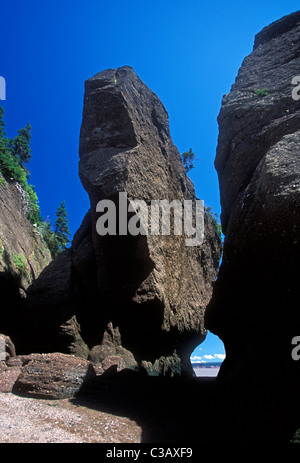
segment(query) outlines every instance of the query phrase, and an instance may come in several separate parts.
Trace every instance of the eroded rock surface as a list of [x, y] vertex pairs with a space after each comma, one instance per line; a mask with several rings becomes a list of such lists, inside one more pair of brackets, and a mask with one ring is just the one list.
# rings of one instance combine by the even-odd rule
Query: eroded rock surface
[[11, 392], [16, 380], [21, 372], [22, 363], [20, 359], [17, 358], [14, 344], [8, 336], [0, 334], [0, 392], [4, 392], [7, 393]]
[[0, 316], [0, 330], [15, 337], [16, 329], [17, 314], [23, 300], [26, 296], [26, 291], [28, 287], [38, 276], [41, 272], [51, 261], [51, 256], [49, 250], [42, 240], [37, 228], [30, 223], [26, 216], [26, 199], [25, 194], [21, 186], [12, 180], [8, 181], [1, 177], [0, 188], [0, 291], [1, 295]]
[[[293, 395], [294, 380], [299, 377], [299, 364], [293, 360], [291, 354], [293, 337], [299, 335], [300, 325], [299, 275], [300, 245], [300, 161], [299, 153], [300, 133], [300, 102], [292, 99], [292, 78], [300, 73], [300, 11], [269, 25], [255, 37], [254, 51], [245, 59], [229, 94], [224, 96], [218, 120], [220, 130], [215, 164], [219, 175], [222, 209], [222, 224], [225, 235], [224, 254], [212, 301], [206, 313], [206, 326], [225, 342], [226, 358], [220, 374], [227, 378], [239, 378], [243, 376], [275, 386], [281, 377], [291, 390], [280, 396], [286, 400]], [[291, 403], [285, 408], [290, 410]]]
[[17, 394], [29, 397], [56, 399], [61, 399], [73, 397], [79, 393], [84, 391], [85, 387], [97, 376], [91, 363], [84, 359], [73, 356], [60, 353], [51, 353], [49, 354], [31, 354], [27, 356], [18, 356], [22, 363], [22, 369], [17, 379], [14, 384], [13, 392]]
[[[201, 246], [189, 247], [185, 245], [185, 235], [172, 235], [168, 236], [140, 235], [135, 236], [122, 234], [101, 236], [96, 232], [96, 224], [100, 214], [96, 212], [96, 206], [100, 200], [113, 200], [119, 214], [119, 192], [127, 192], [127, 202], [137, 199], [145, 201], [149, 205], [151, 200], [196, 200], [194, 188], [186, 173], [179, 154], [170, 137], [167, 112], [158, 98], [138, 77], [131, 67], [104, 71], [86, 81], [82, 124], [80, 138], [80, 159], [79, 172], [81, 180], [90, 197], [91, 208], [74, 238], [71, 248], [50, 265], [30, 288], [24, 314], [30, 320], [34, 319], [34, 335], [30, 337], [32, 345], [26, 344], [29, 351], [52, 351], [70, 352], [71, 343], [73, 352], [79, 342], [82, 356], [86, 356], [85, 344], [93, 354], [100, 344], [109, 323], [118, 330], [122, 338], [122, 346], [133, 354], [138, 363], [145, 361], [154, 362], [161, 357], [179, 356], [184, 370], [191, 371], [189, 357], [194, 348], [205, 339], [204, 312], [210, 298], [220, 258], [221, 246], [220, 238], [210, 218], [205, 213], [205, 236]], [[78, 329], [63, 329], [75, 315]], [[38, 343], [35, 333], [40, 333]]]

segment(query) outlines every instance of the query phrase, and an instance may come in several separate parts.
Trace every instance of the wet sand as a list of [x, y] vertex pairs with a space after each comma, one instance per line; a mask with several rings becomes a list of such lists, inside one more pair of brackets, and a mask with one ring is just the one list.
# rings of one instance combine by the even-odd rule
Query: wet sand
[[218, 367], [195, 367], [194, 370], [196, 374], [197, 377], [215, 377], [218, 375], [220, 368]]

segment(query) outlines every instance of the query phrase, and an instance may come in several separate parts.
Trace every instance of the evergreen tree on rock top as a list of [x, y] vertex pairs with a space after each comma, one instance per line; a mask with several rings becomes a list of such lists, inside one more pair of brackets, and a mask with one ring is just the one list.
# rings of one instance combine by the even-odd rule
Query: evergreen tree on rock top
[[59, 249], [62, 250], [66, 249], [67, 245], [70, 241], [70, 235], [71, 235], [68, 224], [68, 218], [65, 201], [62, 201], [61, 205], [58, 208], [55, 214], [56, 215], [55, 226], [55, 231], [56, 239]]

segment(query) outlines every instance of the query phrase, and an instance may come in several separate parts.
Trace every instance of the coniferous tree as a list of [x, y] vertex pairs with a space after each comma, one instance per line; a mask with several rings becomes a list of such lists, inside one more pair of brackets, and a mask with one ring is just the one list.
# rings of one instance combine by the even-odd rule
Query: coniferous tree
[[4, 138], [6, 135], [5, 131], [4, 114], [4, 110], [3, 106], [0, 106], [0, 139]]
[[67, 245], [70, 241], [69, 237], [71, 235], [68, 224], [68, 218], [65, 201], [62, 201], [61, 205], [58, 208], [55, 214], [56, 215], [55, 226], [55, 231], [56, 241], [58, 245], [58, 249], [61, 251], [65, 249], [66, 249]]
[[9, 146], [9, 140], [6, 135], [5, 131], [4, 112], [4, 108], [0, 105], [0, 170], [1, 174], [7, 177], [11, 177], [12, 173], [16, 171], [16, 166], [18, 166], [11, 154]]
[[9, 148], [7, 146], [8, 140], [6, 136], [5, 130], [4, 113], [4, 109], [1, 105], [0, 107], [0, 148], [1, 152], [5, 151]]
[[55, 233], [52, 228], [51, 223], [48, 217], [47, 216], [46, 220], [39, 225], [39, 231], [47, 245], [48, 248], [51, 254], [52, 258], [55, 258], [59, 253], [59, 246], [56, 237]]
[[189, 151], [184, 152], [181, 156], [186, 172], [188, 172], [192, 169], [194, 168], [193, 160], [194, 162], [195, 160], [195, 155], [190, 147]]
[[31, 159], [31, 150], [30, 146], [31, 140], [31, 127], [29, 123], [22, 129], [18, 130], [18, 135], [12, 139], [8, 139], [5, 132], [4, 113], [4, 108], [0, 105], [0, 186], [3, 182], [3, 177], [7, 180], [19, 184], [25, 193], [24, 208], [27, 217], [31, 223], [37, 225], [40, 233], [48, 247], [54, 259], [59, 253], [65, 249], [70, 241], [70, 233], [68, 225], [68, 218], [65, 201], [63, 201], [56, 211], [56, 219], [53, 229], [48, 218], [43, 222], [34, 186], [28, 183], [29, 177], [29, 173], [24, 164], [28, 163]]
[[25, 127], [17, 131], [18, 135], [10, 141], [10, 146], [12, 154], [17, 157], [21, 166], [24, 167], [24, 165], [30, 162], [32, 156], [31, 154], [31, 150], [30, 146], [31, 142], [31, 133], [32, 127], [28, 122]]
[[[23, 201], [23, 206], [27, 217], [32, 224], [39, 225], [42, 223], [42, 219], [37, 196], [34, 186], [28, 183], [29, 177], [29, 172], [24, 165], [31, 160], [31, 150], [30, 146], [31, 138], [31, 127], [29, 123], [22, 129], [18, 130], [18, 135], [12, 139], [8, 139], [5, 132], [4, 113], [4, 108], [0, 105], [0, 168], [1, 180], [3, 176], [7, 180], [16, 183], [23, 189], [25, 198]], [[2, 179], [0, 183], [4, 183]]]

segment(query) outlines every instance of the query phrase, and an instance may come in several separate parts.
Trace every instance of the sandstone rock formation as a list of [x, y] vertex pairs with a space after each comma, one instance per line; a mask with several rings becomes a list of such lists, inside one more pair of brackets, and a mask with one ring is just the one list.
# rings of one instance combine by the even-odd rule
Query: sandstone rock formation
[[[127, 192], [126, 208], [131, 200], [144, 200], [148, 206], [152, 200], [196, 200], [194, 188], [186, 173], [179, 154], [170, 137], [167, 112], [158, 98], [137, 76], [131, 67], [124, 67], [119, 69], [103, 71], [86, 81], [82, 124], [80, 138], [80, 159], [79, 172], [82, 183], [89, 195], [91, 207], [73, 240], [71, 248], [60, 255], [31, 286], [24, 310], [27, 336], [19, 344], [21, 350], [40, 352], [60, 351], [93, 358], [95, 353], [104, 351], [99, 347], [110, 323], [121, 334], [123, 352], [131, 351], [139, 365], [143, 361], [153, 363], [162, 357], [179, 356], [182, 369], [191, 370], [189, 357], [194, 348], [205, 339], [204, 312], [210, 298], [219, 263], [221, 248], [220, 238], [209, 216], [205, 215], [205, 237], [201, 246], [185, 247], [185, 235], [136, 235], [123, 234], [100, 236], [95, 229], [100, 215], [95, 209], [100, 200], [112, 200], [119, 215], [118, 202], [119, 192]], [[127, 353], [123, 358], [126, 364]]]
[[88, 383], [92, 381], [96, 376], [96, 374], [91, 363], [84, 359], [73, 356], [60, 353], [53, 353], [49, 354], [34, 354], [19, 357], [22, 363], [21, 371], [17, 379], [14, 384], [12, 391], [17, 394], [30, 397], [53, 399], [61, 399], [74, 397], [86, 388]]
[[26, 297], [26, 291], [28, 287], [32, 282], [51, 261], [51, 256], [48, 249], [42, 240], [37, 229], [29, 221], [25, 216], [24, 207], [24, 203], [22, 196], [24, 193], [19, 185], [15, 183], [6, 181], [1, 176], [0, 191], [0, 289], [1, 296], [0, 329], [3, 332], [9, 332], [13, 327], [16, 321], [16, 314], [17, 310], [20, 305], [22, 298]]
[[0, 392], [4, 393], [8, 393], [12, 392], [15, 383], [21, 372], [21, 364], [18, 360], [13, 364], [11, 364], [11, 362], [6, 363], [2, 361], [0, 361]]
[[13, 392], [19, 395], [30, 397], [57, 399], [70, 398], [87, 391], [90, 385], [96, 377], [96, 373], [90, 361], [70, 355], [60, 353], [42, 354], [17, 355], [15, 347], [11, 339], [7, 336], [0, 334], [1, 344], [1, 349], [5, 346], [5, 351], [0, 360], [0, 392]]
[[293, 360], [291, 354], [293, 337], [300, 334], [299, 266], [300, 258], [300, 102], [292, 99], [292, 78], [300, 74], [300, 11], [269, 25], [256, 36], [253, 52], [244, 60], [229, 94], [224, 96], [219, 117], [219, 137], [215, 164], [219, 176], [222, 210], [222, 224], [225, 237], [223, 260], [213, 294], [212, 300], [206, 313], [206, 327], [225, 341], [226, 357], [219, 377], [239, 379], [243, 375], [252, 384], [255, 378], [263, 384], [271, 385], [275, 397], [275, 387], [283, 378], [286, 386], [293, 388], [284, 394], [286, 400], [291, 400], [296, 379], [299, 375], [300, 364]]
[[110, 365], [117, 364], [119, 372], [122, 369], [127, 368], [135, 370], [138, 366], [133, 354], [122, 346], [121, 336], [118, 328], [114, 329], [112, 323], [109, 323], [105, 331], [103, 336], [102, 343], [93, 347], [90, 352], [88, 357], [90, 361], [94, 364], [102, 363], [103, 370], [108, 369]]
[[1, 353], [0, 362], [0, 392], [11, 392], [16, 381], [21, 372], [22, 362], [18, 359], [17, 359], [15, 347], [13, 343], [9, 337], [2, 334], [0, 334], [0, 344], [1, 348], [0, 355]]

